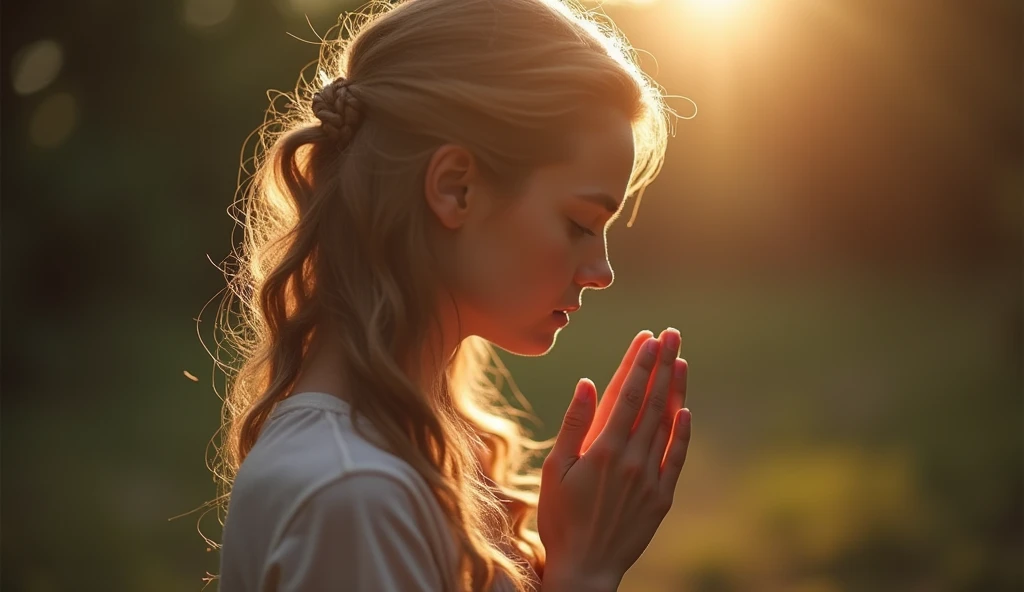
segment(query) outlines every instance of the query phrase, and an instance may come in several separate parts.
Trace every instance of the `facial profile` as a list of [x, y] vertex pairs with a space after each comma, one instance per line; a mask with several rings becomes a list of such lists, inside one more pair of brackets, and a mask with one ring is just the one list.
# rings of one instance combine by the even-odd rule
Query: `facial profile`
[[631, 123], [624, 114], [607, 111], [594, 124], [578, 130], [570, 142], [574, 148], [564, 161], [533, 169], [513, 196], [501, 194], [472, 170], [471, 158], [455, 149], [434, 159], [427, 175], [426, 199], [435, 218], [434, 244], [438, 249], [443, 279], [458, 308], [463, 337], [475, 334], [512, 353], [534, 357], [550, 350], [567, 317], [558, 311], [579, 307], [583, 289], [606, 289], [615, 278], [608, 256], [606, 229], [621, 211], [633, 166], [634, 150]]

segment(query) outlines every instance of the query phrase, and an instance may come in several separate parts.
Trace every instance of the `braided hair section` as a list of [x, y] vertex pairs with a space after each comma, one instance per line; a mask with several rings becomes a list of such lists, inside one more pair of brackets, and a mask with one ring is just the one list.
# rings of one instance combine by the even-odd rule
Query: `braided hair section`
[[312, 101], [312, 110], [315, 116], [320, 120], [322, 129], [330, 139], [336, 142], [342, 148], [348, 145], [357, 130], [362, 119], [362, 104], [352, 92], [349, 81], [343, 77], [339, 77], [314, 95]]

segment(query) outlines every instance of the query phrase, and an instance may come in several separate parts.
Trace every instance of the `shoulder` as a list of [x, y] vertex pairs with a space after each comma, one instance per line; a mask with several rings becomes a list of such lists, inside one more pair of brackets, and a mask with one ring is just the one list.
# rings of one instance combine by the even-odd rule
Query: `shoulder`
[[319, 488], [308, 497], [305, 503], [309, 511], [331, 514], [342, 514], [349, 513], [357, 509], [362, 512], [373, 511], [382, 514], [409, 512], [421, 504], [424, 493], [422, 485], [411, 479], [404, 472], [382, 467], [357, 469], [348, 472], [330, 481]]
[[[299, 407], [273, 416], [240, 468], [232, 495], [244, 495], [248, 492], [261, 498], [278, 500], [277, 508], [285, 514], [296, 507], [296, 501], [305, 500], [312, 492], [320, 499], [335, 495], [374, 496], [374, 488], [382, 489], [393, 498], [403, 489], [426, 490], [428, 485], [407, 461], [381, 448], [356, 429], [349, 416], [311, 407]], [[363, 423], [371, 436], [376, 434], [371, 427]]]
[[447, 549], [450, 543], [446, 518], [434, 495], [421, 479], [413, 479], [405, 473], [384, 467], [377, 467], [351, 471], [324, 484], [308, 495], [292, 516], [286, 528], [291, 532], [307, 533], [321, 531], [332, 538], [340, 537], [360, 539], [372, 538], [387, 539], [397, 538], [438, 550]]

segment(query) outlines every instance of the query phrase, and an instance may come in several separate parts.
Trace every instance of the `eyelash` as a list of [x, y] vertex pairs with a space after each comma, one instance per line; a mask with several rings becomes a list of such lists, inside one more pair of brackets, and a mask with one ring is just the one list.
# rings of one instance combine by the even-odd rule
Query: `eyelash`
[[574, 233], [584, 234], [590, 236], [596, 236], [596, 234], [591, 231], [587, 228], [577, 223], [571, 219], [568, 219], [571, 225]]

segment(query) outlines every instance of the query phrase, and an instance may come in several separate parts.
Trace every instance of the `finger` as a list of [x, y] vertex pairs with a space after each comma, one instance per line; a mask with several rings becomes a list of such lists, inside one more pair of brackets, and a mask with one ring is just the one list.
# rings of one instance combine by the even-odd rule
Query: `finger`
[[583, 378], [577, 384], [573, 398], [566, 412], [554, 445], [545, 462], [550, 462], [560, 470], [559, 474], [563, 474], [579, 457], [583, 440], [593, 420], [596, 397], [596, 389], [594, 385], [589, 379]]
[[652, 439], [660, 423], [668, 403], [669, 391], [673, 376], [674, 363], [679, 352], [680, 342], [680, 336], [677, 330], [670, 328], [664, 332], [659, 352], [657, 365], [653, 373], [645, 405], [638, 422], [638, 427], [631, 437], [629, 442], [630, 452], [640, 458], [646, 458], [650, 456]]
[[623, 382], [644, 342], [654, 336], [650, 330], [643, 330], [636, 335], [628, 347], [620, 364], [607, 387], [598, 405], [593, 424], [584, 441], [582, 448], [583, 453], [587, 450], [599, 434], [600, 430], [595, 428], [605, 425], [620, 391]]
[[672, 421], [671, 418], [668, 422], [663, 422], [659, 425], [652, 442], [647, 465], [647, 471], [650, 476], [656, 479], [660, 478], [662, 465], [671, 431], [671, 425]]
[[[641, 420], [645, 414], [645, 410], [650, 400], [649, 394], [653, 389], [657, 375], [657, 367], [654, 372], [650, 376], [646, 390], [648, 396], [646, 397], [644, 406], [631, 429], [631, 433], [634, 433], [639, 426]], [[669, 331], [673, 331], [675, 329], [668, 328], [660, 333], [658, 337], [660, 349], [664, 349], [665, 345], [665, 338]], [[668, 422], [671, 423], [671, 417]]]
[[634, 338], [623, 357], [619, 367], [616, 370], [607, 387], [606, 392], [612, 392], [616, 393], [620, 390], [623, 383], [634, 360], [642, 345], [649, 339], [653, 337], [653, 333], [649, 330], [645, 329], [637, 334]]
[[673, 364], [672, 379], [667, 404], [662, 416], [661, 422], [667, 426], [670, 432], [677, 411], [685, 406], [685, 399], [686, 385], [688, 374], [688, 364], [684, 359], [676, 358]]
[[656, 363], [659, 344], [657, 339], [649, 338], [643, 345], [636, 357], [623, 383], [608, 420], [607, 424], [595, 442], [605, 440], [612, 449], [621, 450], [628, 438], [634, 422], [643, 404], [650, 375]]
[[661, 419], [650, 449], [649, 472], [654, 478], [660, 475], [664, 459], [667, 453], [666, 447], [668, 443], [676, 413], [683, 407], [685, 399], [686, 375], [688, 369], [686, 361], [677, 358], [674, 363], [672, 383], [667, 407], [661, 415]]
[[686, 399], [688, 378], [688, 361], [681, 359], [676, 360], [676, 366], [674, 370], [674, 384], [673, 389], [679, 398], [679, 408], [685, 407], [686, 403]]
[[691, 433], [692, 415], [688, 409], [683, 408], [676, 415], [673, 428], [673, 432], [662, 472], [660, 486], [665, 497], [673, 497], [681, 471], [686, 459]]

